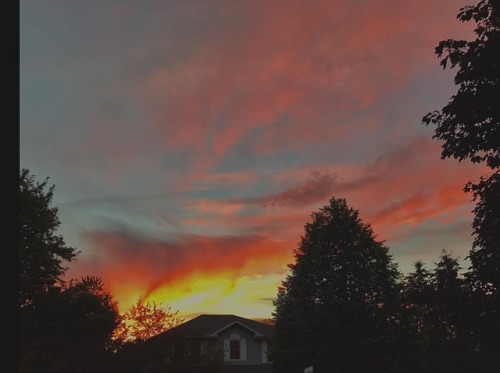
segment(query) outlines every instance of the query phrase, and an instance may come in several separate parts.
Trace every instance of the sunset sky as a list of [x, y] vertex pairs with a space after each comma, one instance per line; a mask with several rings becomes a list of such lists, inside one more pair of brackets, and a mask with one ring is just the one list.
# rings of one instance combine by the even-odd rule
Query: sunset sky
[[443, 107], [457, 90], [453, 83], [454, 71], [443, 71], [433, 50], [440, 40], [451, 38], [472, 39], [473, 24], [461, 24], [455, 17], [460, 8], [471, 3], [460, 0], [309, 0], [200, 0], [196, 1], [150, 0], [21, 0], [20, 5], [20, 168], [28, 168], [40, 182], [47, 177], [55, 186], [53, 206], [59, 207], [60, 231], [67, 244], [82, 252], [68, 266], [67, 278], [89, 275], [101, 277], [124, 313], [141, 296], [180, 311], [186, 319], [202, 313], [231, 313], [250, 318], [271, 318], [272, 303], [309, 218], [332, 197], [345, 198], [388, 247], [403, 274], [411, 270], [413, 261], [421, 258], [431, 270], [442, 248], [463, 259], [471, 246], [472, 202], [462, 190], [465, 183], [486, 172], [480, 166], [440, 159], [440, 143], [432, 138], [434, 128], [422, 126], [421, 119], [428, 112]]

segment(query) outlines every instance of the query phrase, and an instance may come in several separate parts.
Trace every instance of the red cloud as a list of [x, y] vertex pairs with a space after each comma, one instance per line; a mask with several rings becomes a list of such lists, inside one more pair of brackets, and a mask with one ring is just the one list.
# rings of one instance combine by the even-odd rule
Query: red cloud
[[[112, 293], [119, 293], [121, 288], [138, 285], [146, 295], [158, 288], [172, 281], [181, 282], [183, 278], [188, 278], [194, 274], [203, 275], [225, 274], [233, 278], [240, 276], [284, 271], [285, 264], [290, 260], [291, 249], [286, 242], [273, 240], [265, 237], [257, 236], [214, 236], [177, 235], [169, 241], [154, 241], [122, 232], [94, 232], [88, 238], [97, 249], [96, 256], [87, 261], [84, 257], [75, 263], [70, 273], [74, 275], [81, 273], [101, 276]], [[119, 299], [127, 294], [118, 294]]]

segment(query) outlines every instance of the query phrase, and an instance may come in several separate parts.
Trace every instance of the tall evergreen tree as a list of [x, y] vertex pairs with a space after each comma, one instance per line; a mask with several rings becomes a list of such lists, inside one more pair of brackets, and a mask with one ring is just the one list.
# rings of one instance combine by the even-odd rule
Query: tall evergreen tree
[[67, 246], [62, 236], [57, 234], [60, 223], [58, 216], [58, 209], [52, 205], [54, 186], [48, 186], [48, 178], [41, 182], [37, 182], [34, 176], [26, 169], [21, 169], [19, 183], [19, 265], [20, 275], [19, 300], [21, 308], [29, 306], [53, 287], [59, 283], [66, 270], [62, 263], [72, 261], [78, 253], [75, 248]]
[[471, 323], [477, 300], [471, 296], [467, 282], [460, 272], [461, 268], [458, 258], [454, 258], [448, 251], [442, 249], [439, 259], [432, 271], [427, 271], [421, 261], [414, 262], [414, 271], [405, 277], [404, 285], [403, 310], [400, 320], [407, 329], [407, 343], [402, 350], [412, 349], [415, 353], [409, 356], [415, 357], [414, 365], [420, 368], [415, 372], [426, 373], [452, 372], [463, 373], [473, 371], [486, 372], [484, 362], [477, 352], [478, 344]]
[[414, 264], [414, 271], [405, 276], [405, 285], [404, 290], [406, 303], [411, 305], [418, 306], [422, 308], [428, 306], [431, 296], [432, 289], [431, 282], [431, 273], [426, 269], [425, 264], [421, 260], [417, 260]]
[[315, 372], [356, 372], [377, 370], [390, 372], [397, 359], [394, 352], [392, 318], [394, 305], [399, 291], [397, 281], [399, 273], [384, 243], [376, 240], [375, 234], [369, 225], [363, 223], [357, 210], [349, 207], [345, 199], [331, 198], [328, 204], [312, 214], [312, 221], [305, 224], [305, 234], [294, 251], [295, 263], [289, 265], [290, 273], [280, 287], [275, 304], [274, 320], [275, 324], [275, 337], [271, 352], [276, 372], [303, 372], [305, 367], [313, 365]]
[[431, 273], [426, 269], [425, 265], [420, 259], [413, 263], [414, 270], [403, 278], [402, 300], [400, 313], [398, 318], [402, 331], [400, 339], [401, 354], [405, 356], [406, 365], [402, 372], [412, 372], [419, 373], [430, 372], [430, 365], [428, 353], [429, 347], [427, 318], [434, 303], [434, 294], [431, 282]]

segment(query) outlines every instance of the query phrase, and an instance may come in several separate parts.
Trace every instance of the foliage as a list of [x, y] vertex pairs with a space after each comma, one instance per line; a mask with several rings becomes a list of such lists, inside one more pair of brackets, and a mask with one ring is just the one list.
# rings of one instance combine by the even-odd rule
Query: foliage
[[[181, 324], [184, 320], [177, 316], [178, 311], [173, 312], [169, 308], [162, 308], [153, 301], [145, 302], [142, 296], [129, 311], [127, 317], [134, 317], [134, 319], [127, 318], [125, 321], [135, 324], [128, 329], [121, 329], [121, 333], [128, 337], [125, 342], [123, 337], [116, 353], [113, 366], [114, 370], [125, 373], [146, 372], [169, 372], [184, 373], [207, 372], [220, 373], [225, 371], [223, 351], [216, 346], [209, 346], [205, 353], [201, 354], [201, 341], [196, 338], [188, 340], [174, 331], [170, 334], [165, 332]], [[145, 334], [148, 325], [155, 323], [155, 318], [163, 327], [163, 332], [158, 328], [151, 329]], [[146, 325], [138, 325], [137, 319], [141, 319], [141, 323]], [[127, 334], [135, 329], [136, 333]], [[151, 317], [152, 313], [156, 313], [156, 317]], [[115, 333], [115, 338], [119, 337]]]
[[78, 281], [72, 280], [63, 293], [66, 299], [66, 302], [75, 312], [69, 314], [74, 329], [69, 334], [74, 335], [78, 335], [81, 343], [88, 346], [86, 348], [91, 350], [94, 355], [96, 349], [105, 350], [107, 351], [112, 349], [112, 339], [113, 333], [120, 321], [117, 302], [113, 300], [112, 296], [105, 287], [103, 282], [99, 277], [91, 276], [87, 276]]
[[404, 360], [407, 364], [406, 369], [401, 371], [419, 373], [428, 372], [430, 363], [428, 355], [429, 347], [429, 342], [427, 334], [427, 315], [432, 307], [434, 294], [431, 282], [431, 272], [426, 269], [425, 264], [420, 259], [413, 263], [414, 271], [406, 275], [403, 279], [403, 287], [401, 295], [401, 308], [398, 317], [398, 321], [401, 327], [400, 336], [398, 343]]
[[60, 281], [66, 269], [62, 265], [63, 261], [72, 261], [78, 253], [75, 248], [66, 246], [63, 237], [55, 233], [60, 225], [57, 208], [51, 206], [53, 195], [54, 186], [48, 187], [48, 178], [41, 182], [36, 182], [34, 176], [26, 169], [22, 169], [20, 173], [19, 186], [19, 268], [20, 274], [19, 299], [20, 307], [26, 307], [32, 305], [41, 296], [45, 294]]
[[20, 322], [21, 362], [21, 372], [105, 372], [108, 365], [111, 361], [112, 333], [119, 321], [119, 315], [116, 303], [105, 289], [101, 279], [94, 277], [85, 277], [78, 281], [74, 280], [61, 287], [54, 287], [38, 304], [37, 308], [24, 312]]
[[472, 249], [469, 255], [472, 265], [473, 272], [485, 287], [488, 293], [498, 293], [500, 284], [500, 180], [500, 173], [496, 172], [488, 177], [482, 177], [478, 184], [469, 183], [465, 190], [472, 192], [477, 203], [474, 210], [473, 232], [475, 236]]
[[500, 371], [500, 357], [498, 353], [500, 349], [500, 224], [500, 175], [498, 171], [488, 177], [482, 177], [479, 183], [475, 184], [469, 183], [467, 187], [474, 195], [474, 199], [478, 201], [474, 209], [473, 232], [475, 236], [469, 255], [472, 266], [466, 275], [471, 297], [471, 329], [478, 340], [479, 349], [483, 360], [489, 362], [491, 366], [488, 371]]
[[124, 342], [137, 341], [139, 342], [147, 340], [154, 336], [181, 324], [185, 320], [178, 315], [179, 311], [172, 311], [170, 306], [163, 307], [154, 301], [150, 300], [146, 301], [141, 296], [137, 301], [122, 317], [121, 322], [115, 331], [114, 339]]
[[403, 312], [400, 321], [407, 330], [407, 343], [401, 347], [406, 352], [410, 346], [417, 352], [415, 362], [419, 367], [418, 372], [440, 372], [444, 371], [463, 372], [477, 371], [484, 372], [494, 372], [495, 360], [494, 355], [484, 350], [484, 346], [478, 332], [478, 315], [485, 300], [483, 294], [474, 290], [466, 273], [462, 276], [458, 259], [443, 249], [433, 271], [427, 271], [420, 261], [415, 263], [414, 272], [406, 276], [404, 282]]
[[20, 272], [19, 306], [20, 314], [19, 324], [20, 372], [76, 372], [106, 372], [111, 358], [110, 351], [112, 334], [119, 320], [117, 306], [99, 277], [84, 277], [80, 280], [63, 281], [62, 277], [67, 269], [62, 266], [63, 261], [73, 261], [78, 253], [74, 248], [66, 246], [63, 237], [56, 234], [60, 222], [57, 208], [51, 206], [53, 196], [54, 186], [47, 188], [47, 179], [38, 183], [26, 168], [20, 171], [19, 188], [20, 222], [19, 226], [20, 240], [19, 262]]
[[433, 295], [430, 300], [430, 309], [427, 316], [428, 326], [432, 327], [436, 332], [434, 337], [439, 340], [438, 336], [444, 340], [457, 340], [461, 335], [461, 329], [462, 314], [465, 294], [464, 289], [464, 279], [458, 276], [461, 268], [458, 262], [458, 258], [454, 258], [446, 250], [442, 250], [439, 261], [435, 264], [435, 268], [431, 276], [431, 282], [433, 290]]
[[482, 0], [475, 5], [463, 7], [456, 17], [463, 22], [473, 21], [477, 23], [475, 29], [476, 39], [471, 41], [449, 39], [441, 41], [435, 49], [443, 67], [459, 68], [454, 80], [459, 87], [457, 93], [453, 95], [450, 102], [439, 111], [428, 113], [423, 119], [424, 125], [432, 124], [436, 126], [434, 137], [443, 141], [442, 158], [453, 157], [459, 160], [469, 159], [475, 163], [484, 162], [492, 169], [500, 167], [500, 107], [497, 102], [500, 95], [500, 20], [500, 3], [496, 0]]
[[405, 283], [404, 292], [406, 302], [414, 306], [420, 306], [424, 307], [428, 302], [431, 296], [432, 286], [430, 280], [431, 274], [425, 267], [425, 263], [418, 259], [414, 264], [414, 272], [407, 274], [404, 279]]
[[472, 263], [469, 272], [465, 274], [468, 300], [466, 317], [461, 321], [467, 324], [477, 350], [482, 356], [482, 360], [486, 362], [485, 371], [500, 371], [500, 358], [496, 357], [500, 346], [500, 234], [500, 122], [500, 107], [498, 103], [500, 95], [500, 2], [496, 0], [481, 0], [477, 4], [463, 7], [456, 17], [463, 22], [473, 21], [476, 25], [474, 29], [475, 39], [471, 41], [449, 39], [441, 41], [436, 48], [436, 54], [440, 57], [443, 68], [458, 68], [454, 81], [458, 87], [458, 91], [441, 111], [435, 111], [423, 117], [423, 123], [435, 125], [436, 129], [433, 137], [443, 141], [441, 158], [452, 157], [461, 161], [468, 159], [474, 163], [482, 163], [492, 170], [490, 174], [482, 176], [479, 182], [470, 181], [463, 190], [472, 194], [475, 202], [473, 228], [474, 241], [468, 257]]
[[500, 2], [493, 0], [481, 0], [476, 4], [462, 8], [456, 17], [463, 22], [475, 21], [476, 25], [475, 31], [476, 39], [471, 41], [449, 39], [441, 41], [436, 48], [436, 53], [441, 59], [441, 64], [445, 69], [449, 63], [452, 68], [459, 67], [454, 82], [459, 86], [458, 91], [441, 111], [435, 111], [424, 116], [423, 123], [436, 125], [434, 137], [443, 141], [441, 158], [452, 157], [459, 160], [469, 159], [475, 163], [484, 163], [493, 171], [491, 175], [481, 177], [479, 183], [469, 182], [463, 190], [473, 193], [473, 198], [477, 203], [474, 211], [473, 233], [475, 237], [470, 255], [472, 265], [471, 269], [475, 272], [476, 281], [481, 281], [483, 287], [490, 287], [489, 291], [498, 293], [500, 282], [500, 208], [500, 175], [498, 170], [500, 166], [500, 106], [498, 102], [500, 94]]
[[370, 368], [390, 371], [391, 360], [395, 359], [391, 318], [398, 291], [397, 281], [399, 273], [388, 252], [388, 248], [381, 242], [376, 240], [371, 227], [362, 222], [357, 211], [348, 206], [346, 200], [332, 198], [327, 205], [312, 214], [312, 221], [305, 224], [305, 233], [294, 253], [295, 263], [289, 265], [290, 273], [280, 287], [275, 304], [274, 320], [275, 334], [271, 352], [275, 367], [278, 372], [303, 372], [305, 367], [314, 364], [316, 370], [328, 367], [328, 372], [345, 371], [360, 371]]

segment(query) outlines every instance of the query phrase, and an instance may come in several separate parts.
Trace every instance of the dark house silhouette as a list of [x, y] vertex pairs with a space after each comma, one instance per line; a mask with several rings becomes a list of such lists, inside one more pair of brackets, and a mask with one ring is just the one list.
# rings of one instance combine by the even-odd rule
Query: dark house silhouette
[[157, 349], [162, 349], [171, 364], [183, 363], [198, 368], [195, 372], [216, 371], [231, 373], [258, 373], [271, 372], [271, 364], [268, 358], [268, 346], [273, 334], [273, 326], [268, 324], [230, 314], [224, 315], [217, 315], [203, 314], [152, 338], [149, 342], [155, 345]]

